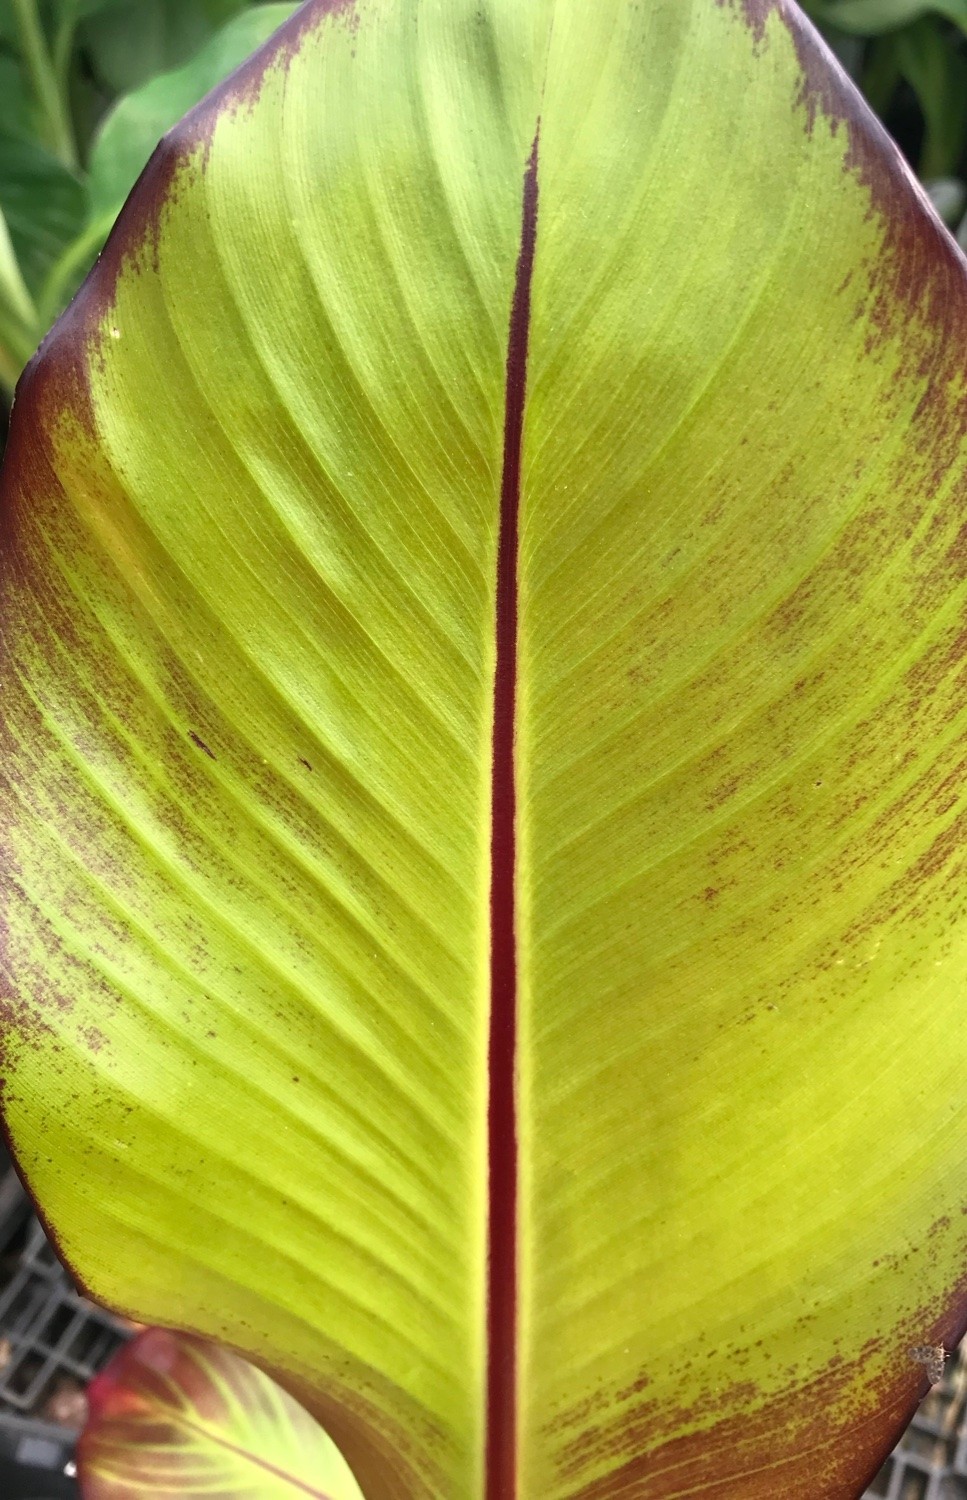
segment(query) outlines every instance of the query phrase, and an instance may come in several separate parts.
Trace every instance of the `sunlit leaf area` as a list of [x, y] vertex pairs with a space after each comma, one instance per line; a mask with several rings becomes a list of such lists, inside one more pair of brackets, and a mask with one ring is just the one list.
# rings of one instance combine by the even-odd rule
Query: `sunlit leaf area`
[[967, 1203], [967, 0], [0, 0], [0, 1500], [950, 1500], [967, 1481]]

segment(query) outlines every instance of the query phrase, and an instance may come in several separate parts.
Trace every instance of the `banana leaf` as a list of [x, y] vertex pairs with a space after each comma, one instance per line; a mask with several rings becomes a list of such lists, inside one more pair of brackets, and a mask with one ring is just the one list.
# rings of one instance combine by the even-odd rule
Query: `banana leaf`
[[967, 451], [965, 262], [890, 142], [795, 6], [773, 0], [309, 0], [265, 47], [167, 137], [139, 182], [97, 268], [20, 383], [0, 499], [0, 898], [3, 1115], [22, 1168], [70, 1264], [92, 1293], [132, 1316], [224, 1341], [279, 1379], [332, 1433], [369, 1500], [850, 1500], [874, 1471], [928, 1383], [922, 1351], [954, 1343], [967, 1320]]

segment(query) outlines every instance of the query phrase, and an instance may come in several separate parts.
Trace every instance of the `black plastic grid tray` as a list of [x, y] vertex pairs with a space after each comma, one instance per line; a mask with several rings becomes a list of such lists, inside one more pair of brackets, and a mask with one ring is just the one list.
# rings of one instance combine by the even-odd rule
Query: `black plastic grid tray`
[[[53, 1252], [39, 1223], [31, 1217], [22, 1229], [29, 1207], [12, 1171], [0, 1168], [0, 1254], [23, 1240], [6, 1280], [0, 1279], [0, 1478], [5, 1476], [7, 1426], [15, 1438], [19, 1463], [28, 1461], [24, 1443], [43, 1438], [49, 1446], [64, 1443], [56, 1464], [62, 1494], [72, 1493], [70, 1454], [75, 1433], [41, 1419], [45, 1401], [65, 1378], [84, 1388], [131, 1333], [119, 1319], [79, 1295]], [[967, 1500], [967, 1348], [949, 1359], [942, 1379], [922, 1402], [902, 1439], [861, 1500]]]
[[5, 1500], [77, 1500], [76, 1467], [73, 1456], [74, 1434], [60, 1427], [0, 1411], [0, 1495]]
[[0, 1500], [78, 1500], [74, 1459], [75, 1432], [84, 1420], [86, 1385], [108, 1360], [128, 1332], [118, 1320], [79, 1295], [49, 1246], [40, 1223], [32, 1216], [30, 1202], [3, 1148], [0, 1144]]
[[101, 1370], [127, 1334], [122, 1324], [111, 1314], [80, 1296], [57, 1260], [38, 1222], [33, 1219], [28, 1226], [24, 1246], [16, 1269], [0, 1293], [0, 1406], [24, 1414], [39, 1414], [46, 1399], [65, 1378], [83, 1387]]

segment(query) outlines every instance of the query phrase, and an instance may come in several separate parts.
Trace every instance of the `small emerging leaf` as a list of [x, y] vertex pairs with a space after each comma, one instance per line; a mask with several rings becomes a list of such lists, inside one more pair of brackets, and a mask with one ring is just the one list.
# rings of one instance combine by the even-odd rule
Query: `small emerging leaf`
[[362, 1500], [361, 1493], [345, 1461], [324, 1431], [274, 1382], [234, 1353], [196, 1338], [155, 1328], [145, 1331], [121, 1351], [89, 1389], [90, 1415], [77, 1455], [85, 1500], [184, 1500], [194, 1496], [217, 1496], [219, 1500], [291, 1500], [300, 1495], [322, 1500]]

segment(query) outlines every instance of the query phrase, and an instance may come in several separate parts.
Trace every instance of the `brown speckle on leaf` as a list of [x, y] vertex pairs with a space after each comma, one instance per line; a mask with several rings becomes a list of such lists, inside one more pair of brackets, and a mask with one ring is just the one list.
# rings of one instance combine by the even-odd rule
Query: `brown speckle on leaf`
[[216, 757], [210, 748], [198, 735], [195, 731], [191, 730], [187, 733], [194, 745], [215, 762]]

